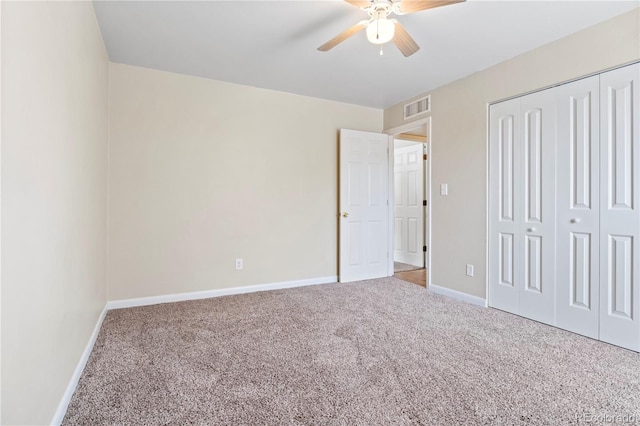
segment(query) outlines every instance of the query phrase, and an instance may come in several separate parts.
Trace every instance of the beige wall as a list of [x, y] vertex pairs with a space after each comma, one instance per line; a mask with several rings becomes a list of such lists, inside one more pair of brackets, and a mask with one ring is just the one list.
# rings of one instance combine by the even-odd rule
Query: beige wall
[[1, 234], [2, 254], [2, 349], [1, 356], [2, 424], [49, 424], [54, 414], [106, 301], [106, 223], [108, 60], [90, 2], [6, 2], [2, 1], [2, 165], [2, 207]]
[[[2, 424], [42, 424], [50, 421], [107, 299], [112, 300], [331, 276], [337, 274], [337, 132], [340, 127], [375, 131], [403, 124], [401, 104], [383, 111], [118, 64], [109, 65], [90, 2], [2, 2], [1, 27], [2, 59], [1, 256]], [[449, 183], [449, 197], [433, 196], [432, 282], [477, 296], [485, 297], [486, 169], [486, 104], [490, 102], [640, 58], [640, 12], [636, 10], [431, 92], [433, 107], [433, 183]], [[464, 275], [464, 263], [476, 265], [475, 278]], [[245, 270], [234, 271], [234, 258], [244, 257]]]
[[[124, 65], [111, 63], [110, 74], [109, 289], [108, 300], [114, 300], [332, 276], [337, 274], [337, 135], [340, 127], [381, 132], [383, 116], [380, 110]], [[235, 271], [235, 258], [244, 258], [244, 271]]]
[[[452, 83], [431, 91], [432, 111], [432, 242], [431, 249], [432, 261], [431, 282], [435, 284], [484, 298], [486, 286], [486, 209], [487, 103], [517, 95], [608, 68], [640, 59], [640, 8], [627, 13]], [[389, 129], [403, 124], [402, 107], [408, 100], [385, 110], [384, 115], [384, 128]], [[464, 274], [466, 263], [475, 264], [475, 275], [472, 279]], [[449, 184], [449, 196], [438, 195], [441, 182]]]

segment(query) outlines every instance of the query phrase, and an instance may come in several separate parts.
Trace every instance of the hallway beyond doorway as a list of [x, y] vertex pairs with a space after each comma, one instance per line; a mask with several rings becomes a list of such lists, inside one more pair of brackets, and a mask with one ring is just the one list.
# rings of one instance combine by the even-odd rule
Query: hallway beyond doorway
[[393, 277], [427, 288], [426, 282], [427, 270], [423, 268], [422, 269], [412, 270], [413, 271], [396, 272]]

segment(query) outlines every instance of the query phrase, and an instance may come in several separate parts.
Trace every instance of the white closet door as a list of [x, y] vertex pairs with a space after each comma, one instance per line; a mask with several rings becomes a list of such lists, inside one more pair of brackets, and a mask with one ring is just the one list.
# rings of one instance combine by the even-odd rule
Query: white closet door
[[557, 243], [556, 326], [594, 338], [598, 339], [599, 303], [599, 184], [599, 157], [599, 75], [557, 87]]
[[490, 219], [489, 250], [491, 260], [489, 266], [489, 305], [519, 315], [519, 290], [517, 281], [520, 271], [517, 261], [520, 257], [519, 250], [521, 237], [518, 231], [518, 224], [516, 220], [521, 214], [520, 203], [516, 203], [516, 184], [522, 181], [522, 168], [518, 166], [521, 155], [518, 136], [520, 132], [520, 98], [490, 106], [490, 169], [489, 176], [490, 184], [489, 215]]
[[556, 104], [554, 91], [547, 90], [522, 97], [520, 106], [521, 116], [521, 155], [517, 168], [521, 172], [516, 181], [516, 203], [521, 206], [517, 211], [521, 220], [516, 219], [517, 234], [521, 235], [518, 263], [520, 290], [520, 315], [549, 324], [555, 323], [555, 187], [555, 160]]
[[490, 229], [489, 302], [490, 306], [550, 324], [554, 324], [555, 274], [555, 218], [554, 191], [555, 183], [555, 96], [548, 90], [491, 106], [490, 114]]
[[601, 74], [600, 79], [601, 172], [600, 233], [600, 339], [607, 342], [640, 351], [640, 269], [640, 205], [640, 163], [640, 63]]

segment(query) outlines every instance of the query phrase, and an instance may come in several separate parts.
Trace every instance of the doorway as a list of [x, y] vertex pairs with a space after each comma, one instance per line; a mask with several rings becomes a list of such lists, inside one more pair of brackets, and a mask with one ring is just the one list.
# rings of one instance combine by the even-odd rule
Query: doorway
[[430, 255], [430, 199], [431, 195], [430, 180], [430, 150], [431, 120], [429, 116], [408, 124], [385, 130], [383, 134], [345, 129], [340, 130], [339, 149], [339, 212], [338, 277], [339, 283], [395, 275], [394, 248], [395, 223], [394, 140], [399, 139], [422, 146], [422, 155], [416, 154], [422, 163], [422, 195], [418, 192], [414, 198], [421, 208], [422, 218], [415, 225], [420, 224], [422, 231], [413, 235], [421, 259], [408, 269], [420, 268], [412, 271], [401, 271], [397, 277], [427, 287], [429, 283]]
[[393, 247], [392, 254], [394, 276], [401, 279], [426, 287], [428, 283], [427, 275], [429, 258], [428, 254], [429, 236], [429, 197], [430, 193], [429, 176], [429, 143], [428, 139], [430, 119], [428, 118], [416, 127], [392, 133], [394, 137], [393, 143], [392, 170], [392, 186], [393, 214], [391, 240]]

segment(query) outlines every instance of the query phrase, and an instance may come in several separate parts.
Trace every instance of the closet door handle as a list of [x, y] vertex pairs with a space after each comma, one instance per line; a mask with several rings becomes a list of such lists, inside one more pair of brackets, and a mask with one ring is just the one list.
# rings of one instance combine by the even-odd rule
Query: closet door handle
[[535, 232], [536, 228], [532, 227], [531, 228], [527, 228], [527, 230], [526, 231], [530, 233], [533, 232]]
[[578, 218], [572, 218], [570, 221], [570, 223], [575, 224], [580, 223], [580, 219]]

